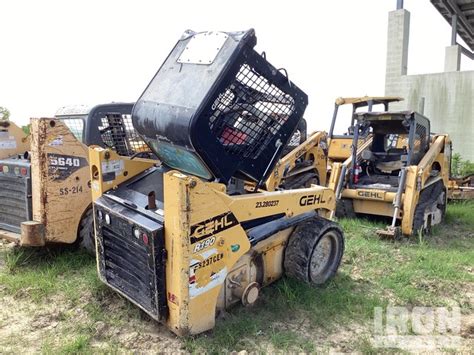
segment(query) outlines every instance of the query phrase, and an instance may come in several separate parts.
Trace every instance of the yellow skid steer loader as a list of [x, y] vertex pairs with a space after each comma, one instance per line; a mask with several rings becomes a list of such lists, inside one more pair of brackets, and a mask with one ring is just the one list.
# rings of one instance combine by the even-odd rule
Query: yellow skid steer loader
[[[370, 112], [357, 114], [351, 155], [344, 163], [334, 163], [329, 183], [329, 187], [335, 191], [338, 200], [336, 212], [338, 216], [354, 217], [359, 214], [391, 217], [392, 221], [388, 229], [379, 231], [379, 235], [395, 237], [429, 232], [432, 226], [442, 222], [446, 209], [451, 151], [451, 142], [448, 135], [440, 134], [430, 135], [430, 121], [419, 113], [406, 111], [408, 112]], [[359, 136], [371, 135], [371, 138], [359, 145]]]
[[[178, 335], [201, 333], [214, 327], [216, 314], [237, 303], [248, 305], [256, 302], [261, 288], [275, 281], [285, 274], [316, 286], [333, 277], [338, 269], [344, 249], [343, 232], [337, 224], [325, 218], [335, 207], [334, 193], [328, 188], [312, 185], [308, 188], [274, 191], [265, 191], [265, 183], [301, 120], [307, 104], [307, 95], [252, 48], [257, 44], [254, 30], [239, 32], [185, 32], [135, 105], [131, 116], [134, 126], [162, 163], [158, 167], [152, 159], [120, 157], [112, 151], [98, 147], [90, 147], [91, 173], [99, 276], [103, 282], [141, 308], [153, 318], [164, 323]], [[254, 190], [246, 189], [246, 182], [254, 183]]]
[[2, 122], [0, 128], [0, 237], [24, 246], [43, 246], [47, 243], [79, 244], [90, 251], [95, 251], [93, 236], [89, 165], [87, 146], [91, 144], [114, 148], [119, 155], [132, 155], [144, 149], [148, 149], [133, 129], [130, 116], [133, 104], [112, 103], [93, 107], [71, 106], [61, 108], [54, 118], [46, 118], [32, 119], [30, 136], [26, 137], [23, 131], [11, 122]]

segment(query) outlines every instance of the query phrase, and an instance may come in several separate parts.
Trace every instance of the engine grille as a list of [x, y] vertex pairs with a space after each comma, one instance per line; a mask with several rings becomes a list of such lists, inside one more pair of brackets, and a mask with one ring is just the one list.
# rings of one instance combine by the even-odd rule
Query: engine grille
[[[96, 214], [100, 211], [103, 216], [107, 215], [110, 223], [106, 223], [104, 218], [95, 218], [97, 225], [96, 238], [98, 245], [98, 258], [99, 272], [102, 280], [140, 307], [156, 320], [162, 320], [167, 314], [167, 308], [165, 286], [165, 252], [164, 247], [163, 224], [156, 221], [150, 220], [132, 210], [124, 210], [122, 205], [122, 214], [116, 212], [120, 205], [101, 196], [95, 203]], [[136, 228], [140, 229], [140, 238], [133, 235]], [[105, 202], [108, 207], [103, 206], [101, 202]], [[144, 223], [136, 225], [138, 220]]]
[[21, 177], [5, 175], [0, 175], [0, 228], [16, 233], [20, 233], [21, 231], [20, 225], [23, 222], [31, 219], [31, 188], [30, 179], [26, 177]]
[[153, 299], [152, 279], [153, 273], [148, 264], [149, 255], [147, 249], [143, 246], [127, 238], [122, 237], [108, 228], [102, 227], [103, 247], [103, 251], [105, 266], [105, 277], [109, 283], [117, 288], [145, 308], [150, 311], [154, 308]]

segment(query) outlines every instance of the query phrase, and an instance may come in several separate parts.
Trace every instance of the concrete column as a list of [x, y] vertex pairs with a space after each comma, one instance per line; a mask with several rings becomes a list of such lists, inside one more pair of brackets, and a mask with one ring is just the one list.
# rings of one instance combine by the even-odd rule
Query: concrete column
[[445, 56], [445, 70], [443, 71], [447, 72], [460, 71], [461, 59], [461, 47], [458, 45], [452, 45], [454, 46], [450, 46], [446, 47]]
[[387, 49], [386, 74], [385, 84], [386, 94], [395, 94], [400, 81], [400, 77], [407, 74], [408, 53], [410, 18], [410, 13], [404, 9], [389, 12], [388, 26]]

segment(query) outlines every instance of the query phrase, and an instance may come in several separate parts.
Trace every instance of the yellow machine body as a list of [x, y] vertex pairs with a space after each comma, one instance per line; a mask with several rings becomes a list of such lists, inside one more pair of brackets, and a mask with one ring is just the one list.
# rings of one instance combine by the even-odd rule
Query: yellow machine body
[[[402, 183], [404, 188], [397, 191], [381, 187], [362, 188], [349, 186], [350, 172], [353, 167], [353, 161], [361, 162], [363, 152], [369, 149], [373, 143], [373, 136], [357, 147], [356, 159], [352, 159], [352, 155], [341, 163], [334, 163], [328, 183], [328, 187], [335, 191], [337, 200], [344, 200], [349, 207], [351, 216], [358, 214], [383, 216], [392, 218], [394, 223], [385, 231], [379, 231], [379, 234], [386, 236], [398, 236], [399, 232], [407, 236], [420, 232], [414, 229], [415, 212], [419, 202], [421, 192], [436, 183], [442, 183], [444, 197], [440, 197], [445, 201], [449, 183], [450, 150], [451, 142], [448, 135], [432, 135], [430, 141], [430, 146], [416, 165], [409, 165], [405, 167], [406, 175]], [[400, 136], [394, 148], [400, 149], [407, 144], [408, 137]], [[387, 112], [387, 115], [381, 116], [381, 120], [391, 121], [391, 114]], [[430, 222], [425, 220], [424, 225]], [[427, 213], [425, 217], [430, 218]]]
[[[303, 116], [307, 105], [307, 95], [252, 48], [257, 42], [253, 29], [236, 32], [185, 32], [135, 104], [132, 113], [133, 126], [160, 161], [120, 156], [107, 149], [90, 147], [90, 157], [98, 273], [103, 282], [141, 308], [154, 319], [166, 324], [177, 335], [196, 334], [212, 329], [219, 312], [237, 303], [247, 305], [255, 303], [261, 288], [277, 280], [284, 274], [314, 286], [321, 285], [334, 276], [340, 264], [344, 247], [343, 232], [337, 224], [326, 218], [335, 207], [334, 191], [314, 184], [325, 168], [326, 160], [322, 145], [324, 133], [317, 133], [282, 159], [286, 151], [307, 137]], [[206, 60], [201, 56], [203, 48], [215, 48], [219, 50], [206, 51]]]
[[13, 241], [25, 246], [42, 246], [49, 242], [56, 243], [73, 243], [76, 239], [78, 233], [79, 223], [85, 211], [90, 205], [90, 176], [88, 162], [87, 147], [78, 140], [64, 123], [57, 119], [51, 118], [31, 119], [31, 131], [30, 135], [31, 147], [27, 147], [21, 154], [29, 151], [31, 155], [31, 190], [32, 220], [21, 223], [21, 233], [14, 233], [0, 229], [0, 237]]
[[29, 150], [30, 142], [30, 137], [19, 127], [12, 121], [0, 120], [0, 159], [8, 158], [8, 157], [20, 154], [23, 154]]
[[[292, 224], [253, 244], [243, 226], [246, 222], [280, 214], [289, 219], [317, 211], [320, 215], [328, 216], [335, 207], [334, 193], [330, 189], [313, 185], [309, 188], [284, 191], [260, 191], [256, 193], [233, 196], [226, 194], [226, 185], [202, 180], [175, 170], [163, 172], [164, 207], [156, 209], [155, 213], [164, 219], [164, 247], [166, 251], [165, 273], [167, 317], [157, 316], [111, 281], [117, 275], [104, 272], [102, 256], [112, 264], [110, 251], [101, 252], [100, 248], [107, 248], [108, 242], [98, 237], [98, 221], [96, 216], [97, 253], [100, 277], [107, 284], [149, 313], [152, 317], [163, 322], [177, 335], [196, 334], [214, 328], [216, 313], [237, 303], [250, 304], [256, 301], [260, 288], [280, 278], [284, 272], [283, 260], [288, 241], [297, 224]], [[121, 187], [156, 165], [156, 161], [144, 159], [130, 159], [99, 147], [91, 147], [89, 151], [91, 166], [93, 198], [95, 202], [101, 200], [111, 192], [120, 191]], [[122, 161], [122, 169], [117, 172], [117, 180], [104, 181], [102, 167], [118, 160]], [[135, 217], [119, 224], [126, 230], [142, 219], [139, 212]], [[110, 209], [111, 226], [118, 217], [114, 214], [118, 209]], [[95, 216], [103, 214], [94, 203]], [[132, 200], [125, 205], [133, 205]]]
[[89, 251], [93, 250], [91, 184], [87, 142], [97, 142], [105, 145], [119, 142], [122, 154], [132, 154], [143, 151], [144, 141], [135, 137], [129, 115], [134, 104], [120, 103], [96, 105], [93, 109], [85, 106], [67, 106], [60, 109], [54, 118], [31, 118], [30, 123], [30, 133], [28, 138], [23, 131], [13, 123], [0, 124], [0, 165], [2, 169], [0, 173], [0, 237], [24, 246], [42, 246], [48, 243], [59, 243], [70, 244], [78, 242]]

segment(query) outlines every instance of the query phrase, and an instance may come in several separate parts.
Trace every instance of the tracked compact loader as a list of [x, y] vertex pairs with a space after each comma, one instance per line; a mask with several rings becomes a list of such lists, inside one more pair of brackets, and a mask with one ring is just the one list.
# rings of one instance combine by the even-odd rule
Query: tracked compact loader
[[[335, 190], [338, 201], [336, 212], [338, 216], [354, 217], [358, 214], [392, 217], [391, 225], [385, 230], [378, 231], [379, 235], [395, 237], [429, 232], [432, 226], [441, 223], [444, 217], [446, 207], [451, 151], [451, 142], [448, 135], [430, 133], [430, 123], [427, 118], [415, 112], [369, 112], [357, 114], [353, 140], [350, 157], [343, 163], [334, 163], [329, 185]], [[370, 134], [371, 138], [360, 144], [359, 137]]]
[[[341, 98], [336, 98], [334, 111], [329, 132], [316, 131], [307, 136], [306, 121], [302, 120], [296, 132], [284, 150], [284, 156], [279, 160], [270, 176], [265, 183], [265, 188], [270, 191], [276, 190], [280, 188], [288, 189], [308, 187], [312, 184], [327, 186], [332, 164], [336, 162], [341, 163], [350, 156], [353, 137], [356, 113], [363, 111], [370, 111], [382, 105], [386, 112], [389, 108], [389, 104], [403, 100], [399, 97], [383, 97], [363, 96], [365, 97]], [[352, 105], [348, 129], [341, 132], [340, 128], [340, 107], [345, 105]], [[370, 139], [370, 135], [366, 137], [359, 137], [359, 144], [363, 143], [366, 139]]]
[[[361, 97], [340, 97], [335, 100], [333, 115], [328, 135], [328, 163], [330, 168], [334, 162], [344, 162], [351, 154], [351, 150], [354, 134], [356, 115], [362, 112], [371, 112], [382, 106], [385, 112], [389, 110], [390, 103], [402, 101], [404, 99], [399, 97], [369, 96]], [[340, 108], [346, 106], [351, 106], [351, 111], [349, 123], [346, 129], [341, 130]], [[370, 136], [358, 136], [358, 144], [362, 144], [365, 140], [370, 138]], [[345, 122], [347, 125], [347, 118]]]
[[[256, 42], [254, 30], [242, 32], [185, 32], [135, 105], [132, 116], [134, 126], [162, 163], [140, 157], [121, 157], [108, 149], [90, 147], [90, 152], [97, 248], [98, 271], [102, 281], [141, 308], [153, 318], [164, 323], [177, 335], [196, 334], [213, 328], [217, 313], [237, 303], [252, 304], [257, 300], [260, 288], [273, 282], [286, 274], [313, 285], [322, 284], [335, 275], [340, 263], [344, 247], [343, 233], [338, 225], [325, 218], [335, 206], [334, 192], [319, 186], [291, 190], [267, 191], [264, 184], [300, 122], [307, 104], [306, 94], [253, 49]], [[252, 190], [246, 188], [248, 182], [255, 184]]]
[[79, 244], [91, 251], [95, 251], [92, 226], [93, 222], [91, 204], [90, 177], [87, 146], [92, 144], [111, 148], [121, 155], [131, 155], [148, 148], [132, 128], [131, 119], [132, 104], [113, 103], [93, 107], [71, 106], [60, 108], [54, 118], [31, 119], [31, 133], [27, 137], [22, 130], [11, 122], [0, 123], [0, 237], [24, 246], [42, 246], [49, 243]]

